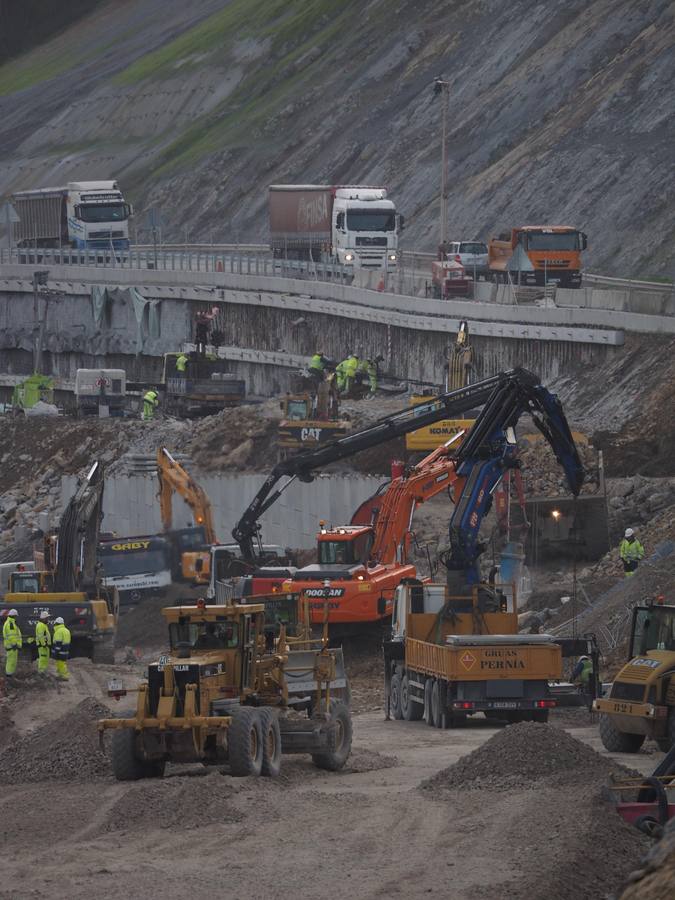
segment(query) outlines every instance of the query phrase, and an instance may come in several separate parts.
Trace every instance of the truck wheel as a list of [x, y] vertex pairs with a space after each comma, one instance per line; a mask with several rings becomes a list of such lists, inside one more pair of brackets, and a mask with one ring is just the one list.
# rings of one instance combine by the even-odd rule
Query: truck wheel
[[611, 752], [637, 753], [645, 740], [645, 735], [622, 732], [616, 728], [611, 716], [607, 714], [601, 714], [599, 721], [599, 731], [602, 742], [605, 748]]
[[138, 780], [148, 776], [147, 763], [137, 757], [136, 750], [136, 734], [134, 728], [114, 729], [111, 740], [111, 758], [113, 773], [117, 781], [129, 781]]
[[143, 763], [144, 772], [143, 777], [150, 778], [163, 778], [166, 764], [164, 760], [154, 761], [148, 761]]
[[532, 721], [539, 723], [547, 723], [549, 719], [549, 709], [545, 708], [532, 711]]
[[407, 721], [417, 721], [422, 718], [423, 712], [423, 707], [412, 699], [411, 693], [411, 689], [409, 681], [409, 677], [406, 673], [401, 680], [401, 710], [403, 719]]
[[390, 683], [390, 712], [394, 719], [398, 720], [402, 720], [401, 693], [401, 675], [397, 672], [392, 675]]
[[261, 775], [268, 777], [277, 777], [280, 773], [282, 748], [281, 735], [278, 717], [275, 711], [269, 708], [262, 708], [260, 713], [262, 736], [262, 758]]
[[335, 723], [336, 732], [335, 749], [328, 752], [317, 753], [312, 755], [314, 765], [318, 768], [330, 771], [337, 771], [343, 768], [351, 752], [352, 734], [352, 723], [350, 711], [346, 705], [340, 702], [331, 703], [331, 710], [330, 721]]
[[431, 689], [431, 719], [434, 727], [441, 728], [443, 724], [443, 712], [441, 704], [441, 696], [440, 683], [438, 679], [434, 679]]
[[261, 775], [263, 756], [263, 744], [261, 720], [256, 709], [240, 707], [232, 710], [231, 715], [233, 720], [228, 732], [228, 759], [231, 776], [238, 777], [257, 776]]
[[433, 678], [427, 678], [425, 682], [424, 695], [425, 693], [424, 716], [426, 724], [431, 727], [435, 727], [433, 719], [431, 701], [431, 697], [434, 680]]

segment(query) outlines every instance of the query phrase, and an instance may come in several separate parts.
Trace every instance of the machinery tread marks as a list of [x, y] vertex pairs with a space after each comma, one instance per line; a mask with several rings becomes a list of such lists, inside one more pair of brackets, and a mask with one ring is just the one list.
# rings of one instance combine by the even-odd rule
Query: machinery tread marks
[[330, 721], [337, 724], [336, 745], [333, 751], [324, 751], [312, 755], [313, 762], [316, 767], [330, 771], [337, 771], [343, 768], [351, 752], [352, 736], [352, 722], [350, 710], [345, 704], [339, 701], [331, 701], [330, 708]]
[[397, 720], [401, 720], [403, 716], [401, 702], [401, 674], [397, 671], [391, 676], [390, 687], [390, 709], [392, 717]]
[[401, 708], [402, 718], [407, 721], [416, 721], [421, 719], [423, 715], [424, 709], [422, 705], [415, 702], [411, 696], [411, 688], [409, 682], [409, 673], [405, 673], [401, 680], [401, 699], [400, 704]]
[[136, 735], [134, 729], [130, 728], [114, 729], [111, 738], [111, 757], [113, 773], [117, 781], [130, 781], [137, 780], [149, 776], [148, 764], [138, 758], [136, 751]]
[[645, 735], [628, 733], [619, 731], [614, 724], [610, 715], [605, 714], [601, 714], [599, 721], [599, 731], [602, 742], [605, 748], [611, 752], [637, 753], [645, 740]]
[[275, 777], [279, 776], [281, 769], [282, 744], [280, 726], [277, 712], [269, 707], [263, 707], [259, 709], [262, 735], [262, 756], [261, 775], [268, 777]]
[[262, 770], [263, 752], [262, 720], [258, 710], [250, 707], [239, 707], [231, 710], [232, 723], [228, 731], [228, 759], [231, 775], [235, 777], [260, 776]]

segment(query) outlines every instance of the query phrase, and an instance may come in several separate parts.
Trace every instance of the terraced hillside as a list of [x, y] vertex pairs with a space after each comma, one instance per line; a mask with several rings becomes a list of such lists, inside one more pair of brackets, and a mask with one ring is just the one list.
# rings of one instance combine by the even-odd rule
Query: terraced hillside
[[137, 228], [143, 228], [143, 210], [153, 204], [162, 208], [167, 238], [264, 239], [266, 186], [274, 181], [386, 183], [407, 218], [406, 244], [431, 250], [437, 237], [440, 105], [431, 88], [439, 73], [451, 81], [450, 221], [453, 237], [487, 236], [512, 224], [549, 220], [577, 224], [590, 233], [590, 267], [621, 274], [673, 274], [673, 101], [675, 78], [675, 18], [670, 0], [570, 0], [550, 2], [485, 0], [229, 0], [104, 0], [76, 22], [0, 68], [0, 193], [74, 178], [118, 176], [138, 209]]

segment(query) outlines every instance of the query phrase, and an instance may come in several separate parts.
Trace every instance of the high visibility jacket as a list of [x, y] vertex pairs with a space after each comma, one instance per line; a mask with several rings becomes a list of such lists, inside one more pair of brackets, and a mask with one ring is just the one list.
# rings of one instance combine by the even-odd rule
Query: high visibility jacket
[[310, 364], [310, 368], [319, 370], [323, 372], [325, 365], [325, 358], [321, 354], [316, 353], [311, 357]]
[[587, 686], [592, 675], [593, 669], [593, 665], [591, 659], [580, 661], [578, 661], [572, 673], [572, 682], [578, 682], [585, 687]]
[[619, 550], [621, 559], [627, 562], [634, 562], [643, 558], [645, 553], [643, 545], [635, 538], [629, 541], [630, 540], [624, 538], [621, 542]]
[[68, 659], [70, 651], [71, 634], [68, 628], [63, 624], [59, 624], [54, 627], [53, 640], [53, 656], [58, 659]]
[[176, 370], [179, 372], [185, 372], [188, 362], [188, 357], [182, 354], [176, 359]]
[[22, 636], [21, 631], [14, 618], [8, 616], [3, 626], [3, 642], [6, 650], [18, 649], [22, 647]]
[[51, 635], [49, 627], [44, 621], [39, 621], [36, 623], [35, 634], [35, 642], [38, 647], [47, 647], [51, 646]]
[[359, 360], [357, 356], [352, 355], [341, 363], [342, 369], [346, 377], [354, 378], [359, 368]]
[[143, 398], [144, 402], [152, 406], [156, 407], [159, 401], [157, 392], [150, 390], [145, 394]]

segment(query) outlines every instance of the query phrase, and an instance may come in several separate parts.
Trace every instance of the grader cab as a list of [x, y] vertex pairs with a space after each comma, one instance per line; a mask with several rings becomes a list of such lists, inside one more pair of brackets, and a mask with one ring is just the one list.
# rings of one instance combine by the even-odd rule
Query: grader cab
[[[148, 679], [138, 686], [135, 712], [98, 722], [101, 739], [106, 731], [112, 731], [111, 751], [113, 772], [119, 781], [163, 776], [166, 763], [200, 762], [206, 765], [227, 765], [232, 776], [279, 775], [282, 753], [309, 753], [317, 767], [335, 771], [343, 767], [351, 750], [351, 719], [346, 692], [340, 699], [331, 696], [331, 684], [335, 684], [336, 656], [323, 639], [315, 650], [305, 652], [299, 673], [296, 653], [289, 652], [284, 623], [275, 630], [266, 625], [264, 604], [210, 606], [200, 602], [195, 606], [170, 607], [162, 611], [169, 628], [169, 650], [148, 668]], [[110, 682], [108, 695], [119, 698], [130, 693], [118, 682]], [[298, 674], [305, 681], [302, 692], [288, 686]]]

